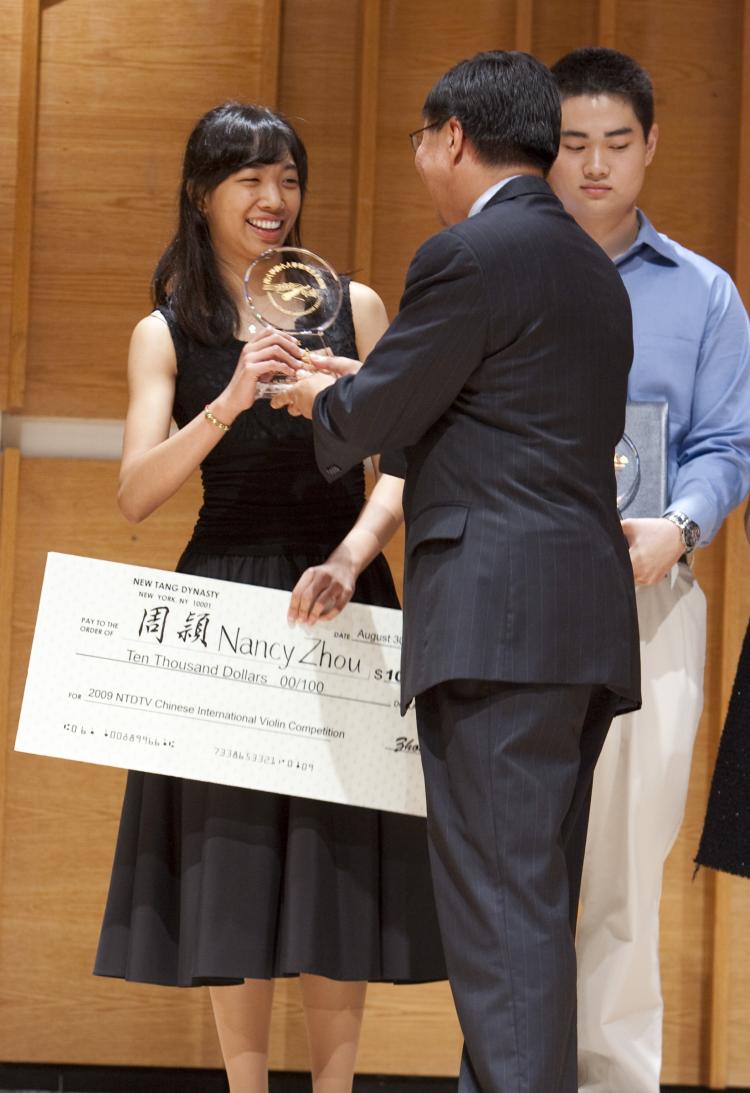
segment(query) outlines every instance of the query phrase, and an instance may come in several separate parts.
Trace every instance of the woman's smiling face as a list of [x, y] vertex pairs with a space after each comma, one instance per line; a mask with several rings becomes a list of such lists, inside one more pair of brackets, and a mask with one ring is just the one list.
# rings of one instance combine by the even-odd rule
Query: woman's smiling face
[[282, 245], [296, 222], [301, 206], [301, 191], [297, 167], [290, 154], [276, 163], [248, 166], [228, 176], [205, 197], [201, 205], [208, 224], [212, 244], [218, 258], [227, 264], [241, 276], [248, 264], [269, 247]]

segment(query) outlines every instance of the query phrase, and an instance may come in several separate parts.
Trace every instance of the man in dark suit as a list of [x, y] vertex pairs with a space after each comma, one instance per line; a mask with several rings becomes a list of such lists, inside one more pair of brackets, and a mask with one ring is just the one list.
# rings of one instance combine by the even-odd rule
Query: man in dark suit
[[[613, 451], [622, 432], [632, 344], [628, 297], [611, 262], [565, 212], [543, 179], [557, 152], [560, 122], [559, 96], [546, 68], [524, 53], [481, 53], [440, 78], [425, 102], [423, 128], [415, 134], [416, 164], [446, 229], [423, 244], [410, 266], [398, 316], [359, 371], [325, 388], [326, 379], [314, 376], [294, 388], [294, 410], [313, 417], [318, 464], [330, 481], [370, 452], [404, 453], [406, 554], [402, 703], [415, 698], [426, 785], [432, 869], [451, 983], [465, 1040], [460, 1086], [465, 1093], [574, 1093], [577, 1087], [574, 928], [593, 768], [612, 717], [639, 702], [637, 629], [631, 565], [617, 514]], [[398, 459], [385, 455], [383, 469], [394, 470]]]

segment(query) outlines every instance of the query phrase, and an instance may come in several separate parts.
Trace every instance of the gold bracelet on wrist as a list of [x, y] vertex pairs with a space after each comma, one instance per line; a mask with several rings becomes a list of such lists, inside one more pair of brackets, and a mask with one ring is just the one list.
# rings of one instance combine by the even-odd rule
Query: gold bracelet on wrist
[[228, 432], [231, 426], [221, 421], [206, 407], [204, 409], [204, 416], [210, 423], [224, 432]]

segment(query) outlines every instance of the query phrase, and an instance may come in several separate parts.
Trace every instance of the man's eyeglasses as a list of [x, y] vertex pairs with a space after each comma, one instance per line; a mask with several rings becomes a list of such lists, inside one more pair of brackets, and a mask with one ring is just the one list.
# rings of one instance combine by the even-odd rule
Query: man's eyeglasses
[[444, 122], [437, 121], [424, 126], [408, 134], [414, 153], [416, 153], [422, 142], [424, 133], [429, 130], [441, 126]]

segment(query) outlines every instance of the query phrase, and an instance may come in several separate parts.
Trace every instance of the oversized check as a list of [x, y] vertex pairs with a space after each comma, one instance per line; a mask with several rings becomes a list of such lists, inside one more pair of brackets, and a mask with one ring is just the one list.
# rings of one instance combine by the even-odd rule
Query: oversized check
[[19, 751], [420, 815], [425, 814], [424, 788], [413, 712], [402, 720], [399, 711], [401, 613], [395, 610], [351, 603], [335, 620], [311, 628], [287, 624], [288, 592], [50, 552], [46, 568], [16, 744]]

